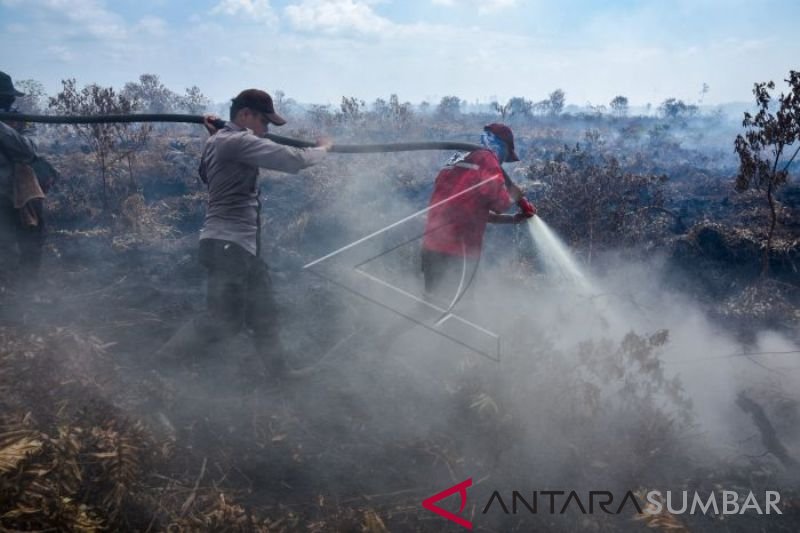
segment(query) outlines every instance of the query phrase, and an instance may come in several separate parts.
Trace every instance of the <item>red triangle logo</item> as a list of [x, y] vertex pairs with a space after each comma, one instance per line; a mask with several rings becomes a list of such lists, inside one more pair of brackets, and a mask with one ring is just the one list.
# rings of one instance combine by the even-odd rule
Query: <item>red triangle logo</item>
[[[471, 531], [473, 527], [471, 522], [458, 515], [464, 510], [467, 500], [467, 488], [472, 486], [472, 478], [469, 478], [424, 500], [421, 504], [424, 508], [437, 514]], [[461, 503], [460, 508], [457, 515], [435, 505], [438, 502], [458, 492]]]

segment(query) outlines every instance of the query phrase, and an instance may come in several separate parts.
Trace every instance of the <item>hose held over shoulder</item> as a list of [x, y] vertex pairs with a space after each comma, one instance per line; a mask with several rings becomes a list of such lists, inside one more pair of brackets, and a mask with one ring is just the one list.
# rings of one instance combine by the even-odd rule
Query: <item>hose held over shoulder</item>
[[[0, 112], [0, 121], [9, 121], [57, 124], [92, 124], [115, 123], [158, 122], [204, 124], [204, 117], [200, 115], [178, 114], [146, 114], [81, 116], [75, 115], [64, 116], [48, 115], [35, 115], [18, 113]], [[422, 142], [387, 143], [375, 144], [333, 144], [329, 151], [336, 153], [379, 153], [432, 150], [458, 150], [471, 151], [482, 147], [479, 145], [470, 143], [443, 141], [426, 141]], [[266, 134], [266, 138], [280, 144], [301, 148], [316, 147], [316, 143], [273, 134]], [[220, 120], [216, 125], [224, 127], [224, 121]]]

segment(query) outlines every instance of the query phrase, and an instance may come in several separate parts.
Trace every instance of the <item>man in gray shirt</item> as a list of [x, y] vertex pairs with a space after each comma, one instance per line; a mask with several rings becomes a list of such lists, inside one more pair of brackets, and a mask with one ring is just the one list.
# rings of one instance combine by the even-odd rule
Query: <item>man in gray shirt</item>
[[263, 137], [270, 124], [281, 126], [287, 122], [276, 113], [270, 95], [258, 89], [247, 89], [233, 99], [230, 111], [231, 120], [221, 129], [216, 129], [210, 116], [206, 120], [206, 127], [211, 135], [204, 146], [199, 172], [208, 189], [208, 202], [205, 223], [200, 236], [199, 258], [208, 275], [206, 312], [180, 329], [159, 351], [158, 356], [175, 361], [187, 355], [202, 353], [213, 344], [235, 335], [246, 325], [253, 330], [255, 344], [269, 379], [277, 379], [285, 370], [285, 361], [278, 335], [277, 311], [267, 265], [260, 257], [260, 203], [257, 183], [259, 168], [295, 173], [322, 160], [331, 146], [331, 142], [322, 142], [315, 148], [300, 149], [277, 144]]

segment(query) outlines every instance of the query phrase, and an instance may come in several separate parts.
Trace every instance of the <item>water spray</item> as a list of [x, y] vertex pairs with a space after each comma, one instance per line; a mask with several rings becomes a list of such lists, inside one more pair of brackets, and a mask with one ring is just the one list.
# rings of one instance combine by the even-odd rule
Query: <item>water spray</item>
[[528, 230], [534, 243], [541, 255], [547, 270], [558, 275], [562, 279], [573, 284], [583, 291], [589, 292], [592, 288], [590, 281], [581, 270], [577, 261], [566, 246], [553, 231], [540, 217], [535, 215], [527, 223]]

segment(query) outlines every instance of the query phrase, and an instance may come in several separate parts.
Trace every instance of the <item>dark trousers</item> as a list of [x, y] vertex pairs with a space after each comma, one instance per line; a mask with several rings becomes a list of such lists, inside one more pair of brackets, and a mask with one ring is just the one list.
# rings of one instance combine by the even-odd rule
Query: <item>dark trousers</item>
[[[471, 301], [472, 284], [474, 280], [478, 264], [477, 258], [467, 258], [445, 254], [429, 250], [422, 249], [420, 266], [424, 277], [424, 292], [423, 296], [426, 301], [449, 312], [457, 313], [465, 304]], [[374, 343], [376, 352], [383, 351], [401, 335], [402, 335], [418, 326], [414, 321], [399, 317], [397, 321], [386, 327], [376, 335]], [[443, 318], [445, 315], [434, 316], [430, 307], [420, 303], [415, 310], [410, 311], [411, 316], [418, 320], [428, 321], [434, 318]]]
[[424, 277], [426, 299], [447, 309], [454, 300], [463, 301], [466, 296], [472, 292], [472, 286], [478, 265], [478, 258], [468, 258], [440, 253], [435, 251], [423, 249], [421, 256], [421, 267]]
[[24, 276], [36, 276], [40, 268], [45, 237], [44, 203], [43, 199], [30, 200], [29, 205], [38, 219], [38, 226], [27, 226], [23, 224], [20, 210], [14, 208], [11, 200], [5, 197], [0, 197], [0, 253], [3, 257], [4, 269], [20, 272]]
[[195, 355], [203, 356], [215, 344], [230, 338], [247, 327], [252, 330], [255, 345], [268, 373], [278, 373], [284, 370], [285, 360], [278, 333], [278, 309], [273, 292], [268, 267], [265, 263], [236, 244], [228, 241], [204, 238], [200, 241], [199, 260], [207, 271], [207, 303], [205, 312], [178, 330], [160, 351], [163, 357], [182, 359], [186, 356]]

